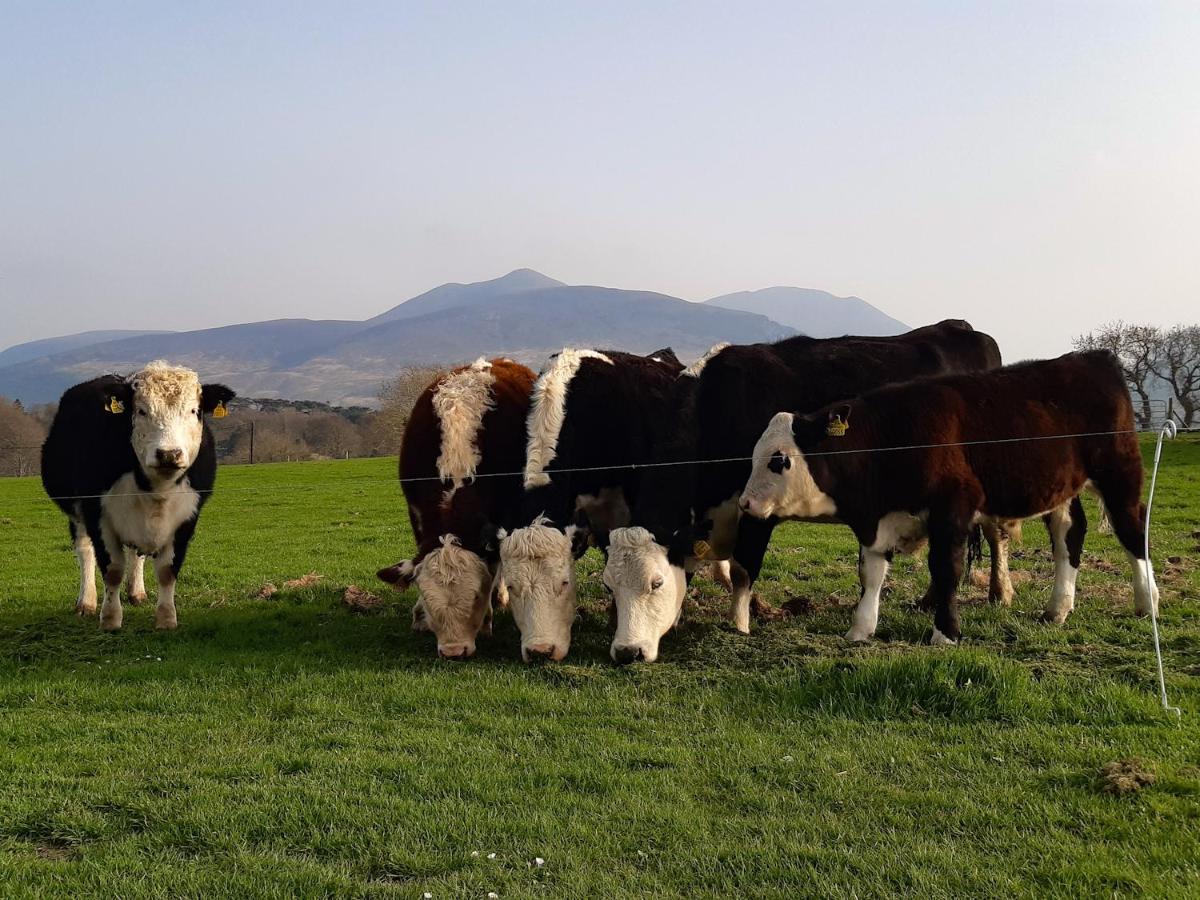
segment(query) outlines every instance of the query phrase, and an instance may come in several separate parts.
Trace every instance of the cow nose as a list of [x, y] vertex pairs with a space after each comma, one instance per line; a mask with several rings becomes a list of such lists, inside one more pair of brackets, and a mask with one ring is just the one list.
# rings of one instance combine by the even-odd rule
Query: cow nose
[[739, 501], [739, 505], [740, 509], [744, 512], [749, 512], [750, 508], [750, 501], [747, 497], [743, 496]]
[[444, 659], [461, 661], [467, 659], [470, 655], [469, 648], [465, 645], [439, 645], [438, 650], [439, 656]]
[[160, 449], [156, 449], [156, 459], [158, 464], [162, 466], [171, 466], [178, 467], [182, 464], [183, 454], [182, 449]]
[[613, 655], [615, 660], [618, 664], [625, 665], [644, 659], [644, 655], [643, 651], [640, 647], [626, 646], [623, 646], [614, 648]]
[[551, 644], [539, 644], [526, 647], [526, 656], [529, 661], [538, 660], [548, 660], [553, 658], [555, 650], [555, 646]]

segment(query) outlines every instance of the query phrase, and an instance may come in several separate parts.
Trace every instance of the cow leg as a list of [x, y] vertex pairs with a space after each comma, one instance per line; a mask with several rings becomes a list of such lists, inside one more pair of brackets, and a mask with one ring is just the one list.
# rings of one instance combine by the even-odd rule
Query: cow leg
[[1009, 533], [1001, 523], [993, 519], [985, 519], [981, 524], [984, 536], [989, 546], [991, 565], [988, 602], [1006, 607], [1011, 606], [1014, 592], [1009, 570]]
[[177, 626], [177, 613], [174, 598], [177, 574], [174, 564], [174, 548], [169, 546], [155, 557], [155, 572], [158, 584], [158, 591], [155, 614], [155, 627], [159, 630], [174, 630]]
[[729, 560], [719, 560], [711, 563], [710, 572], [710, 577], [715, 583], [729, 591], [733, 591], [733, 585], [731, 568], [731, 564]]
[[100, 613], [100, 624], [102, 629], [108, 631], [118, 630], [122, 627], [123, 615], [120, 590], [124, 577], [124, 551], [118, 546], [114, 552], [110, 552], [108, 563], [104, 570], [105, 594]]
[[70, 524], [70, 528], [80, 573], [80, 586], [75, 608], [78, 616], [95, 615], [97, 607], [96, 570], [96, 553], [92, 542], [83, 525], [72, 520]]
[[138, 606], [142, 605], [147, 598], [144, 579], [145, 557], [132, 548], [126, 548], [125, 554], [126, 572], [126, 592], [127, 598], [131, 605]]
[[1144, 506], [1136, 500], [1118, 504], [1105, 495], [1105, 502], [1114, 533], [1126, 551], [1131, 565], [1134, 596], [1134, 606], [1136, 614], [1142, 616], [1157, 612], [1159, 595], [1149, 560], [1145, 557], [1145, 545]]
[[1086, 518], [1080, 501], [1077, 496], [1071, 502], [1051, 511], [1043, 518], [1050, 534], [1055, 565], [1055, 582], [1050, 602], [1043, 615], [1043, 621], [1062, 624], [1073, 609], [1077, 578], [1080, 565], [1084, 537], [1086, 533]]
[[889, 569], [892, 556], [890, 551], [882, 553], [860, 546], [858, 569], [861, 587], [860, 601], [856, 609], [852, 626], [845, 636], [848, 641], [857, 642], [869, 641], [876, 631], [878, 621], [881, 592]]
[[929, 521], [929, 554], [928, 563], [932, 581], [931, 590], [935, 598], [934, 629], [931, 641], [935, 645], [956, 643], [960, 636], [959, 618], [957, 608], [957, 593], [964, 567], [966, 547], [970, 530], [970, 517], [935, 516], [931, 513]]
[[753, 585], [759, 574], [774, 525], [774, 520], [765, 520], [744, 516], [739, 520], [734, 553], [730, 568], [733, 589], [729, 616], [736, 630], [745, 634], [750, 631], [750, 604]]

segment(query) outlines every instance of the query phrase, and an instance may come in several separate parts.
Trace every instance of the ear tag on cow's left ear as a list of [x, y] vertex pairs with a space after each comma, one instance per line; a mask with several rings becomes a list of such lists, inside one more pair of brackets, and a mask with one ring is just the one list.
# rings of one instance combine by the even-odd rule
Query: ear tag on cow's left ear
[[107, 404], [103, 407], [105, 411], [111, 414], [120, 414], [124, 412], [125, 408], [123, 402], [114, 396], [110, 396]]
[[836, 437], [842, 437], [848, 432], [848, 422], [842, 419], [840, 415], [834, 414], [830, 420], [827, 426], [826, 432], [827, 436]]
[[706, 559], [711, 554], [711, 546], [706, 540], [698, 540], [694, 542], [692, 550], [693, 557], [700, 560]]
[[212, 413], [213, 418], [223, 418], [227, 416], [228, 412], [222, 401], [217, 404]]

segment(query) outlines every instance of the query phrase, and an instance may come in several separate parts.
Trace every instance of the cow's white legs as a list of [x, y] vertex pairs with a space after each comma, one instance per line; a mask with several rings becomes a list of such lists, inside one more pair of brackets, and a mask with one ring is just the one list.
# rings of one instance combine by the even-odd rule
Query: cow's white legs
[[731, 564], [729, 560], [721, 560], [711, 563], [710, 576], [714, 582], [728, 590], [732, 591], [733, 587]]
[[95, 549], [83, 526], [79, 525], [75, 529], [74, 547], [80, 571], [80, 586], [75, 609], [78, 615], [95, 615], [97, 607], [96, 564]]
[[177, 626], [177, 616], [174, 598], [176, 579], [173, 567], [174, 550], [169, 544], [158, 556], [155, 561], [156, 576], [158, 584], [158, 593], [156, 607], [156, 630], [174, 630]]
[[125, 552], [126, 576], [126, 590], [127, 598], [132, 605], [141, 605], [147, 598], [144, 579], [145, 557], [132, 548], [127, 548]]
[[862, 547], [860, 551], [859, 569], [862, 593], [860, 601], [856, 609], [852, 626], [845, 636], [847, 640], [854, 642], [868, 641], [874, 634], [878, 624], [880, 598], [883, 585], [890, 567], [887, 555]]
[[1137, 614], [1142, 615], [1157, 614], [1159, 597], [1159, 592], [1149, 562], [1143, 559], [1139, 559], [1130, 554], [1129, 557], [1133, 575], [1134, 606]]
[[736, 630], [744, 634], [748, 634], [750, 630], [750, 610], [751, 592], [749, 575], [744, 568], [734, 560], [730, 568], [733, 591], [729, 611], [729, 617]]
[[112, 559], [104, 575], [105, 589], [105, 594], [100, 613], [100, 624], [102, 629], [108, 631], [114, 631], [122, 628], [123, 618], [123, 611], [121, 601], [121, 586], [124, 575], [123, 553], [118, 552], [118, 556]]
[[1045, 621], [1062, 624], [1073, 609], [1078, 572], [1078, 568], [1072, 565], [1066, 536], [1072, 525], [1069, 505], [1064, 505], [1052, 511], [1045, 517], [1047, 528], [1050, 533], [1055, 567], [1055, 581], [1050, 602], [1044, 614]]

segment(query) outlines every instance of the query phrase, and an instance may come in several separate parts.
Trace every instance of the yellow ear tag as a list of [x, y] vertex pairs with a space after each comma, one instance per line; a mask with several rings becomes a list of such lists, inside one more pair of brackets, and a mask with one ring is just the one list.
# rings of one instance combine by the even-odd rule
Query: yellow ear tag
[[114, 396], [110, 396], [109, 401], [104, 407], [105, 411], [114, 414], [119, 414], [123, 413], [125, 408], [123, 403]]
[[219, 402], [212, 412], [213, 418], [222, 418], [227, 416], [228, 412], [223, 403], [224, 402]]
[[848, 422], [844, 421], [839, 415], [834, 415], [833, 419], [827, 424], [826, 435], [834, 437], [842, 437], [848, 432]]
[[711, 546], [707, 541], [701, 540], [696, 540], [693, 546], [693, 557], [697, 559], [705, 559], [711, 554]]

